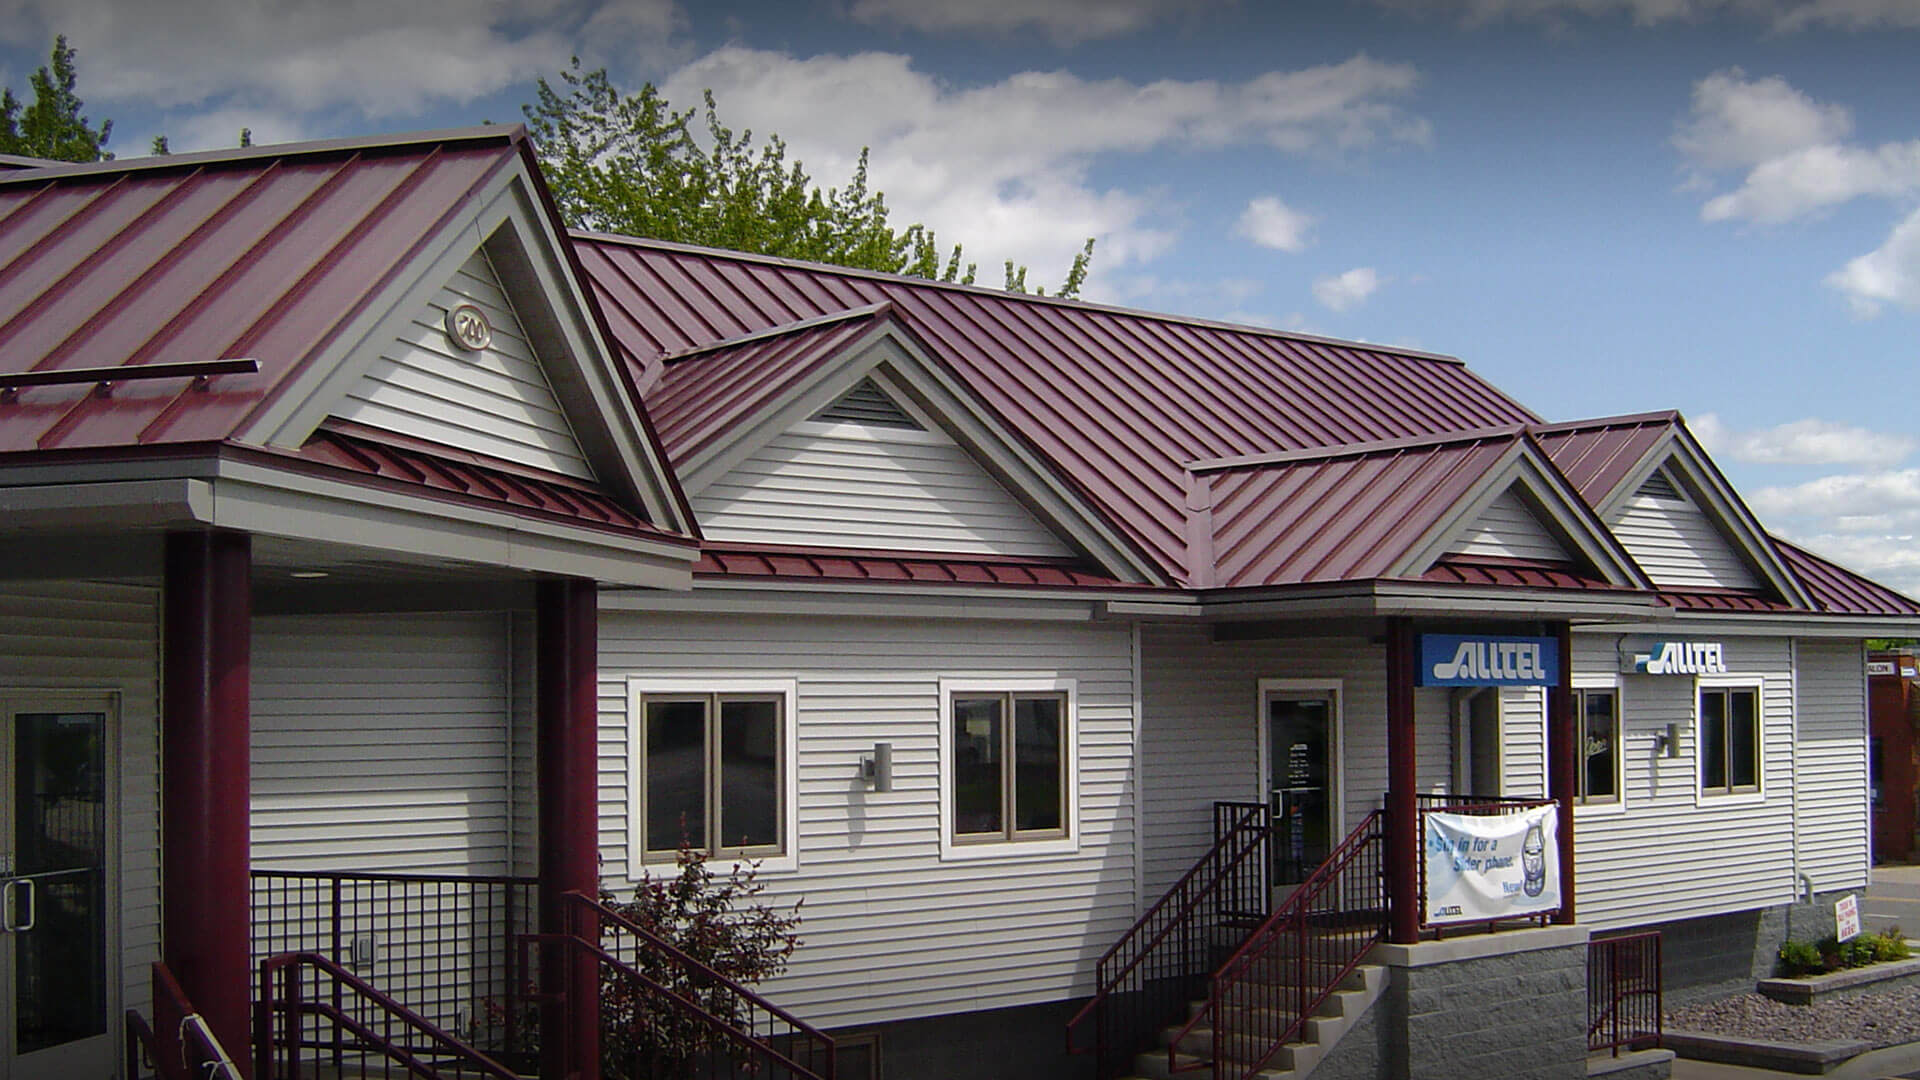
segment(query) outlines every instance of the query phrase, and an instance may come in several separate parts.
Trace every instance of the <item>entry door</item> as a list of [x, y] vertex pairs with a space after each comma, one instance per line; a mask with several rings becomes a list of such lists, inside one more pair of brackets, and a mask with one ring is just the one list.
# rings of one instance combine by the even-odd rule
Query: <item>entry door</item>
[[1334, 843], [1337, 814], [1337, 755], [1334, 693], [1327, 691], [1268, 691], [1264, 696], [1269, 793], [1275, 831], [1274, 872], [1276, 886], [1298, 884], [1324, 861]]
[[0, 802], [0, 1077], [8, 1080], [75, 1080], [112, 1075], [115, 1045], [109, 1035], [108, 951], [109, 903], [107, 863], [112, 825], [108, 812], [107, 747], [113, 723], [113, 701], [103, 698], [1, 695], [0, 767], [5, 796]]

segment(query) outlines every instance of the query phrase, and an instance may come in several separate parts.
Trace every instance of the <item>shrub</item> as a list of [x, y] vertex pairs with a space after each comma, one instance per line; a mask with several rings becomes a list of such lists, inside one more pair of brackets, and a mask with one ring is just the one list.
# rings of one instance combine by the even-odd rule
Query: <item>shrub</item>
[[1778, 953], [1780, 974], [1788, 976], [1808, 975], [1909, 958], [1912, 954], [1903, 934], [1895, 927], [1882, 934], [1866, 933], [1844, 943], [1830, 935], [1816, 942], [1790, 941], [1783, 944]]
[[1823, 973], [1826, 968], [1820, 949], [1813, 943], [1789, 940], [1781, 946], [1778, 953], [1780, 973], [1787, 976], [1794, 976]]

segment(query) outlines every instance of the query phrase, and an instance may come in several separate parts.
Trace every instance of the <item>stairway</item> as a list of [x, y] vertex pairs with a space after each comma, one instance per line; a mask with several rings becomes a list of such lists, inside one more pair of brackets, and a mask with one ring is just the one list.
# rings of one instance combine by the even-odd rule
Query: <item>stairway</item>
[[[1307, 1076], [1336, 1044], [1372, 1008], [1385, 989], [1387, 978], [1385, 967], [1363, 964], [1351, 971], [1305, 1025], [1304, 1040], [1284, 1044], [1257, 1075], [1264, 1080], [1298, 1080]], [[1175, 1050], [1182, 1072], [1171, 1072], [1166, 1044], [1180, 1034], [1181, 1024], [1163, 1028], [1158, 1048], [1137, 1056], [1131, 1080], [1203, 1080], [1211, 1075], [1210, 1065], [1214, 1051], [1214, 1032], [1203, 1027], [1189, 1032]], [[1199, 1000], [1190, 1004], [1189, 1017], [1197, 1014], [1207, 1003]], [[1285, 976], [1276, 975], [1273, 985], [1286, 985]]]
[[1861, 898], [1862, 928], [1876, 932], [1897, 925], [1909, 939], [1920, 938], [1920, 866], [1886, 864], [1873, 867], [1869, 887]]

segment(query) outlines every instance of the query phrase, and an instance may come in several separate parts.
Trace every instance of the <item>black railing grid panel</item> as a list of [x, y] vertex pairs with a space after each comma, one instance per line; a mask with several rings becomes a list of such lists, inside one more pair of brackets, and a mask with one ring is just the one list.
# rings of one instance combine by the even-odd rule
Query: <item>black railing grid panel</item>
[[1663, 986], [1661, 962], [1661, 938], [1658, 930], [1590, 940], [1587, 959], [1588, 1049], [1594, 1052], [1606, 1050], [1617, 1056], [1621, 1051], [1659, 1047], [1663, 1037]]

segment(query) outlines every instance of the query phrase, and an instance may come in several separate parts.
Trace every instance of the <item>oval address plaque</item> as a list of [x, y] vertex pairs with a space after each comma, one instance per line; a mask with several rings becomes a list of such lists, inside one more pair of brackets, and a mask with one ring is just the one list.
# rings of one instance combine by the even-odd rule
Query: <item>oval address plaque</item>
[[484, 313], [476, 306], [470, 303], [461, 303], [450, 309], [447, 313], [445, 322], [447, 333], [455, 345], [467, 351], [478, 351], [487, 348], [491, 342], [491, 328]]

